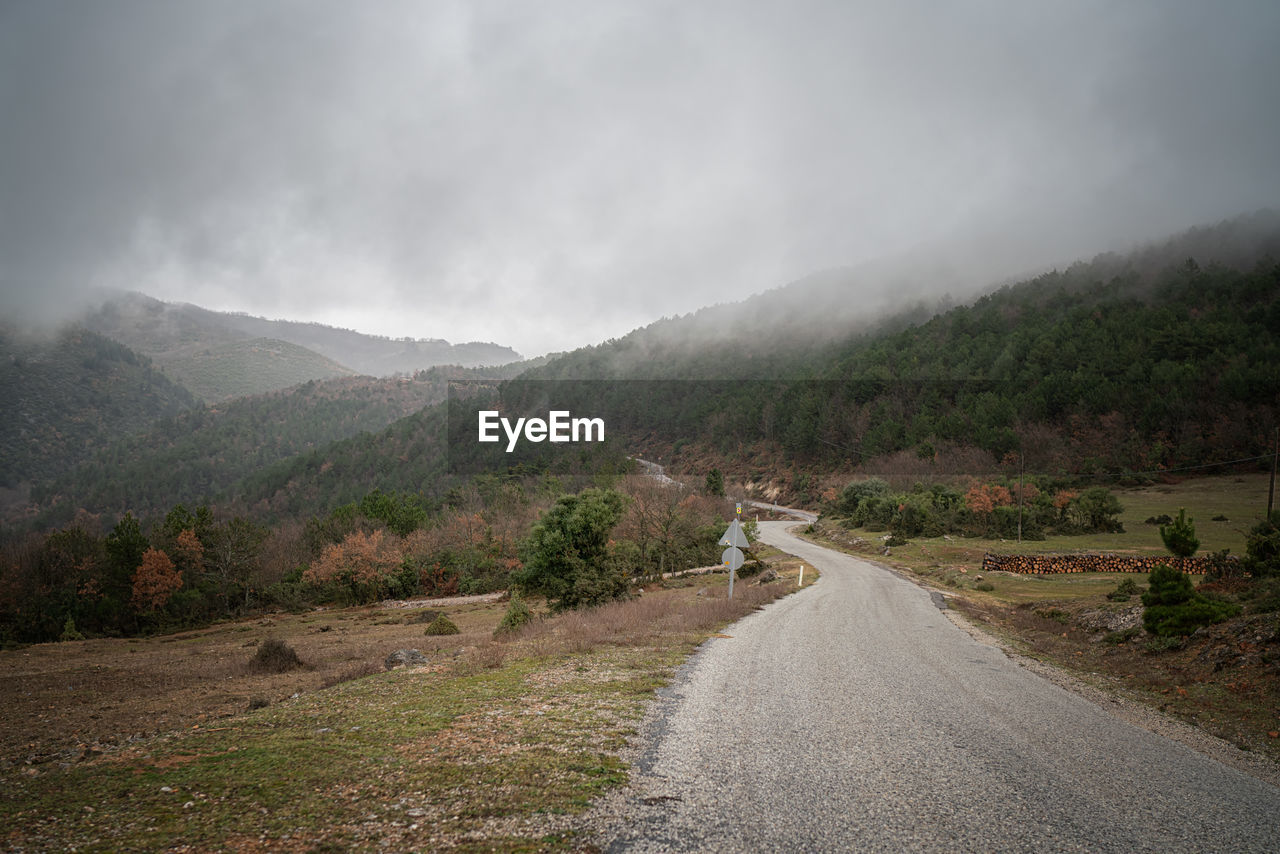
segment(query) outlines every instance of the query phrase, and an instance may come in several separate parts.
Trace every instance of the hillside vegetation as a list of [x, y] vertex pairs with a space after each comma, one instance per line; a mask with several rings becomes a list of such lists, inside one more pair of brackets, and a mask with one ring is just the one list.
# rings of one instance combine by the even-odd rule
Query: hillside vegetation
[[86, 319], [87, 326], [150, 357], [166, 374], [208, 403], [277, 390], [313, 380], [322, 380], [355, 374], [353, 370], [305, 347], [283, 340], [248, 335], [219, 320], [219, 314], [187, 306], [174, 306], [133, 293], [112, 300]]
[[[146, 517], [166, 512], [172, 505], [213, 502], [246, 510], [239, 484], [284, 460], [305, 460], [310, 453], [363, 433], [376, 434], [395, 422], [445, 398], [450, 380], [506, 376], [520, 369], [518, 365], [492, 369], [433, 368], [405, 378], [344, 377], [321, 382], [311, 381], [290, 389], [234, 399], [215, 406], [200, 406], [155, 422], [146, 431], [112, 440], [75, 468], [33, 486], [25, 515], [42, 528], [64, 524], [80, 512], [117, 516], [129, 510]], [[374, 488], [363, 479], [353, 492], [345, 492], [324, 510]], [[406, 481], [396, 487], [416, 492], [425, 480]], [[19, 514], [9, 513], [9, 521], [17, 521]]]
[[[774, 448], [791, 464], [852, 467], [915, 476], [990, 472], [1021, 453], [1028, 469], [1050, 474], [1145, 472], [1265, 455], [1280, 408], [1280, 266], [1268, 252], [1280, 236], [1280, 220], [1273, 216], [1199, 230], [1124, 258], [1110, 255], [1024, 281], [927, 318], [912, 312], [837, 340], [824, 335], [801, 339], [769, 334], [768, 326], [740, 325], [734, 337], [668, 349], [664, 343], [694, 319], [672, 320], [566, 356], [526, 375], [537, 379], [677, 379], [657, 386], [621, 385], [603, 394], [603, 414], [636, 435], [664, 439], [670, 453], [678, 442], [692, 457], [711, 449], [744, 467]], [[1193, 246], [1242, 264], [1230, 267], [1211, 254], [1196, 259], [1181, 252]], [[627, 398], [644, 397], [643, 405], [627, 406]], [[1161, 267], [1156, 262], [1175, 257], [1180, 261]]]
[[80, 328], [67, 329], [52, 339], [28, 340], [17, 331], [0, 323], [0, 397], [4, 402], [5, 417], [0, 420], [0, 487], [14, 487], [23, 482], [51, 480], [115, 439], [145, 430], [155, 419], [172, 417], [198, 403], [192, 395], [156, 370], [149, 359], [112, 340]]
[[307, 349], [285, 341], [257, 338], [200, 345], [156, 355], [156, 359], [165, 372], [206, 402], [217, 403], [241, 397], [292, 387], [306, 382], [355, 375], [354, 371]]
[[[607, 420], [611, 437], [628, 449], [653, 448], [696, 469], [707, 459], [720, 460], [741, 482], [760, 477], [769, 466], [801, 467], [815, 474], [834, 469], [920, 478], [1016, 473], [1020, 454], [1027, 472], [1079, 479], [1153, 472], [1263, 456], [1280, 409], [1280, 347], [1271, 331], [1280, 327], [1280, 267], [1266, 253], [1280, 233], [1275, 217], [1202, 229], [1126, 257], [1106, 256], [1025, 281], [935, 315], [912, 311], [837, 339], [800, 340], [744, 325], [736, 336], [695, 343], [680, 336], [697, 318], [671, 319], [598, 346], [580, 349], [525, 371], [502, 390], [507, 401], [536, 400]], [[452, 447], [446, 438], [447, 412], [428, 409], [372, 434], [268, 466], [240, 484], [245, 499], [285, 514], [333, 507], [379, 485], [439, 495], [451, 487], [446, 456], [475, 446]], [[1250, 265], [1245, 270], [1180, 255], [1190, 246]], [[789, 498], [813, 503], [820, 497], [802, 485]]]
[[319, 382], [312, 381], [292, 389], [232, 400], [215, 407], [201, 406], [156, 422], [149, 430], [112, 443], [81, 465], [32, 491], [32, 502], [44, 509], [45, 524], [69, 520], [78, 508], [94, 513], [119, 514], [129, 510], [146, 515], [161, 513], [176, 503], [199, 503], [222, 497], [240, 479], [268, 465], [361, 432], [378, 430], [444, 396], [444, 379], [422, 374], [415, 378], [383, 379], [351, 377]]

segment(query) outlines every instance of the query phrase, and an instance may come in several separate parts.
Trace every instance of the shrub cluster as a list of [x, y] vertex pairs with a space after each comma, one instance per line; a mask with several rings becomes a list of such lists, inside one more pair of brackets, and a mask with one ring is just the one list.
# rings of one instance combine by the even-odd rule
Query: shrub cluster
[[1131, 578], [1125, 578], [1119, 582], [1114, 590], [1107, 594], [1106, 598], [1111, 601], [1122, 602], [1128, 602], [1132, 596], [1137, 594], [1139, 590], [1137, 583]]
[[[1124, 508], [1113, 494], [1103, 487], [1093, 487], [1078, 493], [1064, 488], [1054, 490], [1049, 482], [1029, 479], [1020, 486], [1016, 481], [973, 482], [964, 493], [944, 483], [917, 483], [908, 491], [895, 491], [879, 477], [852, 482], [826, 505], [827, 514], [843, 518], [846, 527], [889, 532], [902, 541], [914, 537], [935, 537], [947, 534], [988, 537], [1015, 538], [1021, 529], [1022, 539], [1043, 539], [1046, 533], [1118, 532], [1124, 530], [1117, 518]], [[1022, 507], [1019, 513], [1019, 490]]]
[[425, 627], [424, 634], [428, 636], [443, 636], [459, 634], [460, 630], [456, 624], [442, 613], [432, 622]]
[[[729, 511], [724, 500], [663, 485], [642, 476], [627, 478], [618, 487], [565, 496], [560, 482], [549, 476], [496, 477], [482, 475], [429, 508], [420, 496], [376, 490], [305, 523], [271, 530], [241, 516], [220, 522], [208, 506], [189, 510], [180, 504], [144, 529], [144, 522], [128, 512], [104, 535], [88, 517], [63, 530], [0, 545], [0, 645], [170, 631], [269, 608], [298, 611], [319, 603], [366, 604], [381, 600], [483, 593], [510, 588], [516, 573], [565, 608], [625, 596], [634, 580], [715, 563], [721, 550], [715, 545]], [[607, 511], [600, 517], [594, 496], [605, 496]], [[521, 552], [530, 556], [534, 565], [522, 572]], [[562, 556], [557, 550], [561, 542], [571, 546]]]
[[518, 594], [514, 594], [503, 617], [493, 635], [497, 637], [514, 634], [533, 620], [533, 613]]
[[283, 641], [277, 638], [268, 638], [263, 640], [249, 664], [250, 671], [264, 673], [283, 673], [305, 666], [294, 649]]
[[1260, 578], [1270, 576], [1280, 575], [1280, 511], [1274, 511], [1269, 518], [1261, 521], [1252, 527], [1246, 538], [1246, 548], [1245, 569], [1255, 577]]
[[1167, 565], [1161, 565], [1153, 569], [1149, 578], [1149, 589], [1141, 596], [1144, 605], [1143, 626], [1150, 634], [1166, 637], [1189, 635], [1198, 628], [1223, 621], [1239, 613], [1241, 607], [1234, 603], [1209, 598], [1193, 588], [1190, 578], [1184, 573]]

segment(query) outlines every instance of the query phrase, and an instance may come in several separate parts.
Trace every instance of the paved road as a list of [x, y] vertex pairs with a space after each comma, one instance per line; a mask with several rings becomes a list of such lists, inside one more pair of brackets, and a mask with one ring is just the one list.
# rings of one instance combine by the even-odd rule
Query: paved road
[[751, 500], [746, 500], [744, 503], [751, 507], [791, 516], [804, 521], [812, 523], [817, 521], [818, 515], [809, 511], [780, 506], [776, 504]]
[[1280, 851], [1280, 790], [1192, 751], [1179, 744], [1117, 720], [1095, 706], [1020, 667], [996, 648], [979, 643], [948, 620], [923, 589], [868, 563], [787, 535], [791, 522], [761, 523], [761, 539], [810, 561], [824, 573], [816, 585], [754, 614], [726, 631], [734, 637], [710, 641], [667, 691], [629, 789], [617, 797], [610, 811], [621, 816], [600, 839], [609, 851], [1192, 851]]

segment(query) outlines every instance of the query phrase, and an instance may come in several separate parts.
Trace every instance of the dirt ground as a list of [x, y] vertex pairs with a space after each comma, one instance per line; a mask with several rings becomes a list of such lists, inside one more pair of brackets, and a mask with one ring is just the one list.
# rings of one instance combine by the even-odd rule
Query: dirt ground
[[1063, 664], [1074, 671], [1200, 727], [1239, 746], [1280, 760], [1280, 617], [1272, 613], [1245, 616], [1202, 629], [1185, 640], [1173, 639], [1166, 647], [1141, 630], [1141, 601], [1116, 604], [1099, 597], [1010, 604], [971, 595], [952, 600], [967, 616], [1022, 644], [1026, 653]]
[[[498, 603], [454, 604], [441, 608], [372, 606], [260, 617], [154, 638], [102, 639], [34, 645], [23, 649], [0, 651], [0, 766], [75, 761], [146, 737], [182, 729], [217, 727], [219, 720], [248, 710], [251, 703], [262, 706], [382, 669], [387, 655], [401, 648], [418, 649], [431, 660], [445, 664], [468, 648], [488, 639], [505, 605]], [[305, 667], [283, 673], [257, 673], [249, 666], [259, 644], [267, 638], [278, 638], [294, 648]], [[425, 622], [441, 611], [457, 624], [462, 634], [440, 637], [424, 636]]]
[[[487, 649], [508, 603], [495, 595], [446, 599], [387, 602], [360, 608], [323, 608], [299, 614], [281, 613], [216, 624], [205, 628], [149, 638], [104, 639], [42, 644], [0, 653], [0, 769], [89, 760], [152, 737], [184, 730], [216, 729], [225, 718], [381, 670], [388, 655], [400, 649], [418, 649], [433, 667], [448, 668], [466, 653]], [[292, 646], [305, 666], [282, 673], [258, 673], [250, 666], [260, 644], [271, 637]], [[679, 593], [692, 598], [695, 588], [725, 586], [725, 576], [702, 576], [696, 579], [673, 579], [653, 588], [686, 588]], [[461, 630], [457, 635], [427, 636], [424, 628], [438, 613], [448, 616]], [[781, 578], [796, 578], [801, 562], [774, 553], [766, 561]], [[535, 611], [546, 611], [542, 600], [529, 600]]]

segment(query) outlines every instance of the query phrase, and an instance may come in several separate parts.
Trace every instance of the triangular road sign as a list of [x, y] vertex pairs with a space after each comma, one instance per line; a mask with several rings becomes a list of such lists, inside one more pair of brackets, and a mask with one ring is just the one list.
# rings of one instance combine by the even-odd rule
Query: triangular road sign
[[749, 547], [750, 543], [744, 532], [742, 530], [740, 521], [735, 518], [729, 525], [724, 534], [718, 542], [718, 545], [744, 548]]

